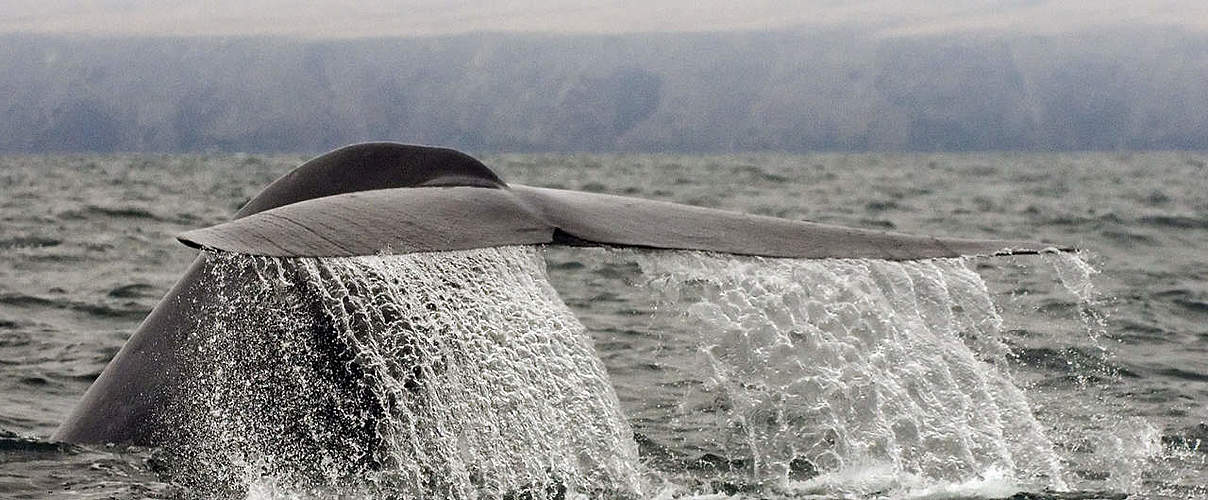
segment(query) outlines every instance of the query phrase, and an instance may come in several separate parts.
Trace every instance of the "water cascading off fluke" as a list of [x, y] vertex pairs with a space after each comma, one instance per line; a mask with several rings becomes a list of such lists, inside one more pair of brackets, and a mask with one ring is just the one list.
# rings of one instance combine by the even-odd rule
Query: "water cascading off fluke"
[[[693, 335], [699, 348], [698, 363], [672, 362], [690, 368], [676, 378], [700, 380], [684, 398], [704, 403], [680, 405], [672, 421], [699, 428], [702, 410], [713, 415], [714, 431], [694, 434], [697, 440], [679, 446], [745, 464], [737, 480], [800, 493], [845, 491], [854, 494], [922, 489], [996, 477], [1010, 489], [1064, 489], [1062, 466], [1044, 429], [1034, 417], [1025, 394], [1013, 383], [1000, 330], [1002, 321], [980, 276], [962, 259], [915, 261], [763, 259], [712, 254], [621, 251], [606, 257], [606, 262], [637, 261], [647, 285], [659, 296], [658, 326]], [[672, 428], [665, 435], [685, 435]]]
[[228, 291], [197, 320], [192, 335], [206, 339], [188, 367], [188, 395], [172, 411], [180, 435], [174, 437], [178, 482], [214, 491], [240, 491], [259, 481], [272, 481], [291, 491], [374, 492], [433, 498], [520, 495], [538, 498], [572, 492], [628, 496], [639, 492], [636, 446], [602, 365], [582, 327], [546, 281], [543, 260], [533, 247], [509, 247], [456, 252], [330, 259], [299, 259], [212, 255], [207, 280], [212, 289]]

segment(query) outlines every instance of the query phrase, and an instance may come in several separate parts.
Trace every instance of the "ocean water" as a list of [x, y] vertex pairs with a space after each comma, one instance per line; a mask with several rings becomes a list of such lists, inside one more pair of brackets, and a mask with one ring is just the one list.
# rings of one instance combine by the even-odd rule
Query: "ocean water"
[[[215, 302], [215, 316], [234, 319], [206, 332], [216, 344], [249, 347], [198, 353], [196, 442], [186, 450], [56, 444], [47, 438], [142, 319], [198, 254], [172, 239], [180, 231], [222, 222], [267, 183], [306, 158], [295, 156], [0, 156], [0, 498], [348, 497], [913, 498], [1207, 498], [1208, 467], [1208, 155], [1191, 153], [751, 155], [497, 155], [482, 158], [509, 182], [645, 197], [789, 218], [946, 236], [1044, 240], [1077, 246], [1081, 253], [985, 259], [944, 259], [909, 263], [851, 260], [811, 261], [747, 258], [686, 252], [517, 247], [442, 254], [326, 260], [214, 256], [216, 280], [239, 278], [247, 290]], [[304, 316], [288, 312], [300, 288], [317, 293], [329, 318], [346, 318], [338, 332], [357, 351], [369, 397], [349, 402], [313, 374], [265, 371], [261, 380], [275, 391], [238, 383], [231, 369], [306, 358], [315, 352], [288, 332], [305, 330]], [[306, 399], [368, 405], [377, 420], [372, 450], [353, 456], [358, 444], [330, 435], [303, 446], [281, 444], [274, 423], [306, 413]], [[250, 325], [273, 325], [282, 335], [266, 338]]]

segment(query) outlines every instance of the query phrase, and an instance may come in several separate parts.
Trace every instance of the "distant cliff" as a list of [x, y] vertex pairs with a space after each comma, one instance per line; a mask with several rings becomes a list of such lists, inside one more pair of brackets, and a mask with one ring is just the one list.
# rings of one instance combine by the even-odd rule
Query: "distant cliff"
[[740, 151], [1208, 149], [1208, 35], [1152, 30], [1055, 36], [961, 36], [876, 38], [853, 31], [589, 36], [486, 34], [414, 39], [302, 40], [279, 38], [94, 38], [21, 35], [0, 35], [0, 152], [93, 151], [319, 151], [352, 142], [379, 139], [446, 145], [476, 151]]

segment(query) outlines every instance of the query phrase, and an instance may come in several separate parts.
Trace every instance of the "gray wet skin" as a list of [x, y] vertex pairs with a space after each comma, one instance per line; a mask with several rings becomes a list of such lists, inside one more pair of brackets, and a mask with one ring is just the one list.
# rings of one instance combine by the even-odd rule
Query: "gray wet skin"
[[1050, 246], [1034, 242], [937, 238], [789, 220], [635, 198], [507, 184], [479, 161], [453, 150], [386, 143], [370, 143], [346, 147], [311, 160], [276, 181], [238, 212], [232, 222], [184, 233], [178, 239], [190, 246], [244, 254], [286, 257], [328, 257], [455, 250], [522, 244], [562, 244], [696, 250], [756, 256], [800, 258], [868, 258], [894, 260], [1035, 253]]
[[[189, 246], [243, 254], [288, 257], [329, 257], [454, 250], [523, 244], [552, 244], [696, 250], [758, 256], [804, 258], [864, 258], [904, 260], [981, 255], [1003, 255], [1040, 252], [1053, 246], [1034, 242], [937, 238], [780, 219], [635, 198], [506, 184], [486, 166], [465, 154], [447, 149], [387, 143], [367, 143], [345, 147], [310, 160], [274, 182], [242, 208], [231, 222], [182, 234], [179, 239]], [[205, 280], [207, 261], [200, 257], [152, 312], [98, 378], [53, 437], [61, 442], [159, 444], [172, 437], [164, 411], [179, 394], [182, 356], [195, 351], [188, 331], [205, 302], [215, 295]]]

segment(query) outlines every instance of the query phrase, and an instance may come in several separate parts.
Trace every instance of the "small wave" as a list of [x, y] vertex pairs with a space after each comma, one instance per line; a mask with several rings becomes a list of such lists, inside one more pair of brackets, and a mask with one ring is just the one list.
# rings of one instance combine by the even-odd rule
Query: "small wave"
[[1201, 422], [1193, 426], [1181, 430], [1175, 433], [1164, 434], [1161, 438], [1162, 445], [1203, 453], [1208, 453], [1208, 423]]
[[1098, 375], [1102, 376], [1115, 375], [1137, 379], [1139, 375], [1111, 362], [1105, 353], [1086, 348], [1070, 346], [1065, 348], [1037, 347], [1017, 347], [1012, 351], [1016, 361], [1025, 366], [1083, 376]]
[[126, 217], [146, 218], [153, 219], [157, 218], [152, 214], [144, 209], [103, 207], [94, 205], [89, 205], [83, 208], [66, 210], [58, 214], [58, 218], [62, 220], [82, 220], [97, 216]]
[[[1130, 497], [1127, 493], [1112, 492], [1106, 491], [1045, 491], [1039, 493], [1021, 492], [1006, 498], [1006, 500], [1123, 500]], [[959, 496], [954, 497], [941, 497], [944, 498], [964, 498]]]
[[1120, 319], [1115, 321], [1121, 332], [1126, 332], [1128, 338], [1143, 339], [1147, 342], [1169, 342], [1171, 332], [1158, 326], [1142, 322], [1125, 319]]
[[1078, 302], [1071, 300], [1067, 300], [1063, 298], [1048, 298], [1040, 302], [1036, 307], [1036, 311], [1045, 315], [1060, 313], [1064, 311], [1075, 310], [1078, 306]]
[[141, 307], [127, 309], [113, 307], [101, 304], [86, 303], [63, 299], [52, 299], [36, 296], [14, 293], [10, 294], [0, 294], [0, 304], [4, 304], [21, 307], [39, 307], [71, 310], [105, 318], [134, 319], [140, 319], [151, 311]]
[[891, 221], [882, 219], [860, 219], [860, 223], [865, 226], [884, 229], [896, 229], [896, 224]]
[[1155, 245], [1157, 240], [1150, 236], [1130, 231], [1113, 229], [1102, 231], [1099, 233], [1106, 238], [1112, 241], [1129, 246], [1138, 244]]
[[1092, 223], [1096, 220], [1091, 218], [1074, 216], [1072, 215], [1061, 215], [1048, 218], [1043, 223], [1044, 225], [1067, 226], [1074, 226]]
[[1158, 370], [1154, 373], [1165, 376], [1186, 380], [1202, 382], [1208, 382], [1208, 374], [1204, 373], [1189, 371], [1173, 367]]
[[61, 240], [53, 238], [34, 236], [25, 236], [23, 237], [17, 237], [0, 240], [0, 249], [25, 248], [38, 248], [53, 247], [62, 244]]
[[4, 429], [0, 429], [0, 453], [28, 452], [49, 453], [66, 453], [75, 451], [75, 447], [66, 443], [40, 440], [36, 438], [23, 436], [11, 431]]
[[563, 270], [579, 270], [585, 268], [585, 265], [581, 262], [571, 260], [573, 261], [568, 261], [548, 264], [548, 269]]
[[159, 294], [156, 288], [151, 285], [143, 283], [132, 284], [120, 286], [109, 291], [107, 296], [117, 298], [156, 298]]
[[1171, 299], [1177, 300], [1191, 296], [1194, 292], [1187, 289], [1175, 288], [1177, 289], [1169, 289], [1154, 293], [1152, 296], [1156, 298]]
[[61, 302], [53, 300], [35, 296], [20, 294], [0, 294], [0, 304], [28, 307], [30, 306], [49, 307], [59, 307]]
[[70, 309], [96, 316], [109, 318], [130, 319], [141, 319], [150, 313], [150, 309], [140, 308], [125, 309], [96, 304], [76, 303], [72, 303]]
[[865, 204], [865, 209], [874, 212], [881, 212], [901, 209], [901, 206], [895, 200], [878, 200], [876, 201], [872, 201]]
[[186, 224], [197, 222], [197, 217], [191, 214], [185, 213], [176, 214], [169, 216], [156, 213], [146, 208], [134, 206], [114, 206], [88, 205], [83, 208], [64, 211], [59, 214], [58, 218], [72, 220], [87, 219], [98, 217], [144, 219], [160, 222]]
[[1155, 293], [1151, 296], [1156, 299], [1166, 300], [1184, 310], [1192, 313], [1203, 314], [1208, 314], [1208, 300], [1204, 300], [1203, 295], [1195, 291], [1186, 289], [1170, 289]]
[[91, 205], [86, 208], [89, 213], [115, 217], [148, 218], [148, 219], [161, 220], [163, 218], [143, 208], [125, 206], [111, 207], [99, 206], [95, 205]]
[[1208, 302], [1189, 299], [1176, 299], [1174, 303], [1187, 310], [1198, 313], [1204, 314], [1208, 314]]
[[70, 263], [82, 263], [90, 260], [89, 258], [82, 255], [77, 255], [58, 253], [53, 254], [48, 254], [30, 255], [25, 257], [26, 260], [34, 262]]
[[1126, 223], [1125, 219], [1114, 213], [1109, 212], [1096, 215], [1083, 216], [1071, 214], [1064, 214], [1056, 215], [1045, 220], [1044, 224], [1050, 225], [1065, 226], [1097, 225], [1100, 224], [1122, 224]]
[[38, 376], [27, 376], [19, 378], [19, 383], [24, 385], [41, 386], [45, 386], [51, 384], [50, 380], [44, 377]]
[[1208, 218], [1195, 216], [1177, 215], [1154, 215], [1152, 216], [1143, 216], [1137, 219], [1141, 223], [1181, 229], [1208, 229]]
[[[84, 383], [91, 383], [99, 377], [102, 372], [100, 369], [76, 374], [70, 374], [62, 375], [60, 378], [67, 380]], [[103, 359], [111, 359], [117, 352], [108, 353]]]
[[779, 174], [768, 172], [765, 169], [755, 165], [746, 164], [737, 166], [731, 169], [735, 176], [743, 176], [755, 180], [760, 180], [772, 183], [783, 183], [789, 180], [788, 177]]
[[1142, 202], [1151, 206], [1163, 205], [1169, 203], [1172, 199], [1169, 195], [1164, 192], [1156, 189], [1141, 199]]

